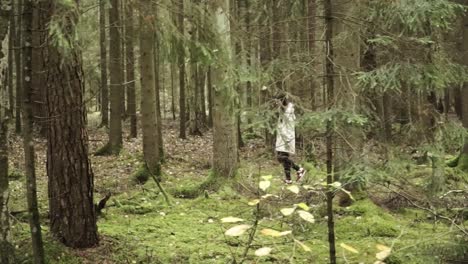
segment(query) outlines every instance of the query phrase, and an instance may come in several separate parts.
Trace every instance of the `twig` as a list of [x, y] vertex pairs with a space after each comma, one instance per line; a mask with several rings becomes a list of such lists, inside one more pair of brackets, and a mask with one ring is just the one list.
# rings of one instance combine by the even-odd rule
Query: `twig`
[[451, 224], [458, 228], [464, 235], [468, 236], [468, 231], [463, 227], [455, 223], [455, 219], [452, 219], [450, 218], [439, 214], [435, 211], [425, 207], [421, 206], [417, 204], [409, 198], [405, 196], [405, 195], [398, 192], [387, 187], [389, 190], [398, 195], [402, 197], [410, 203], [415, 207], [422, 210], [426, 211], [432, 214], [434, 217], [446, 220], [447, 221], [451, 222]]
[[465, 190], [451, 190], [446, 193], [440, 196], [439, 199], [441, 199], [452, 193], [467, 193], [467, 191]]
[[243, 252], [242, 257], [239, 263], [240, 264], [244, 263], [244, 262], [246, 259], [248, 252], [252, 245], [258, 225], [259, 221], [259, 217], [260, 213], [259, 214], [260, 208], [260, 204], [259, 202], [256, 206], [255, 216], [255, 220], [253, 225], [252, 230], [249, 235], [249, 238], [246, 247]]
[[172, 205], [170, 200], [167, 194], [161, 185], [159, 181], [153, 173], [149, 169], [147, 165], [146, 166], [148, 172], [155, 182], [157, 186], [163, 195], [167, 204], [167, 205], [171, 206]]

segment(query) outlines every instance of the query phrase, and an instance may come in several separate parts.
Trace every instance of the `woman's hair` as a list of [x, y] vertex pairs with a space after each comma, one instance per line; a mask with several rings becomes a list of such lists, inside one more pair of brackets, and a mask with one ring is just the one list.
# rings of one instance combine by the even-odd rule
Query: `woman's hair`
[[283, 108], [285, 108], [288, 104], [289, 102], [287, 98], [286, 94], [281, 94], [276, 96], [276, 100], [279, 100], [280, 101]]

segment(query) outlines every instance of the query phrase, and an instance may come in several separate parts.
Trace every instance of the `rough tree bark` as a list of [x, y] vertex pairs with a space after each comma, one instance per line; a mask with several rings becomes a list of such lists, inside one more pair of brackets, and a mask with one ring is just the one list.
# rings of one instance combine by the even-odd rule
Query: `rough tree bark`
[[229, 32], [230, 28], [229, 23], [229, 0], [224, 0], [216, 3], [210, 3], [211, 12], [215, 14], [216, 20], [216, 27], [218, 39], [216, 44], [219, 51], [215, 60], [215, 64], [213, 68], [213, 101], [214, 105], [213, 122], [213, 171], [216, 176], [221, 177], [232, 177], [236, 174], [238, 158], [237, 141], [237, 137], [236, 132], [237, 128], [235, 111], [237, 106], [235, 102], [233, 94], [236, 94], [235, 88], [230, 83], [225, 81], [228, 63], [232, 61], [232, 49], [230, 36]]
[[84, 99], [84, 80], [81, 53], [75, 42], [75, 25], [79, 16], [77, 11], [79, 0], [74, 1], [74, 8], [67, 8], [60, 4], [59, 0], [53, 1], [43, 1], [40, 8], [47, 13], [49, 18], [56, 16], [65, 18], [58, 24], [69, 49], [65, 52], [56, 42], [50, 40], [46, 43], [43, 57], [47, 62], [47, 81], [46, 98], [48, 125], [47, 169], [50, 219], [51, 233], [67, 246], [75, 248], [87, 248], [96, 245], [98, 241], [95, 206], [93, 200], [94, 187], [93, 182], [94, 178], [88, 154], [88, 136], [86, 126], [86, 109]]
[[139, 1], [140, 19], [140, 54], [141, 88], [141, 111], [142, 115], [141, 119], [143, 138], [143, 155], [147, 168], [151, 174], [159, 176], [160, 172], [160, 162], [157, 131], [155, 107], [156, 101], [155, 91], [154, 60], [154, 51], [153, 47], [154, 43], [154, 7], [151, 1], [141, 0]]
[[120, 17], [120, 0], [111, 0], [111, 7], [109, 10], [110, 42], [109, 58], [110, 62], [109, 66], [110, 68], [110, 119], [109, 140], [106, 146], [96, 152], [97, 155], [110, 155], [108, 154], [118, 155], [122, 147], [122, 117], [123, 111], [122, 106], [123, 74], [121, 58], [122, 57], [121, 42], [121, 27], [122, 25]]

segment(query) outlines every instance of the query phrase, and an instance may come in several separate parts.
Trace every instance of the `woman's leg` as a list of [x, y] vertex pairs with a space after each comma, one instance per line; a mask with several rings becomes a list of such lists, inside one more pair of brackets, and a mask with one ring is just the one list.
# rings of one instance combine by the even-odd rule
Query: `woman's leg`
[[289, 158], [289, 154], [285, 152], [277, 152], [277, 159], [283, 166], [286, 180], [291, 180], [290, 172], [291, 168], [291, 164]]
[[282, 164], [284, 169], [286, 180], [291, 180], [291, 168], [292, 166], [296, 166], [289, 158], [289, 153], [283, 152], [277, 152], [277, 157], [278, 161]]

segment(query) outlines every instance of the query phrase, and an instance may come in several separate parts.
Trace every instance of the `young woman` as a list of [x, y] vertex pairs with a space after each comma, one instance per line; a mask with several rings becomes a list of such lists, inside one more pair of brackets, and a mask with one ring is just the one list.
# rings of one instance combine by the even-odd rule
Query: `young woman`
[[287, 184], [292, 184], [291, 175], [291, 168], [297, 171], [297, 176], [296, 181], [300, 181], [302, 179], [306, 172], [303, 168], [297, 165], [290, 159], [290, 155], [295, 154], [295, 122], [294, 105], [287, 100], [286, 96], [280, 96], [278, 102], [279, 106], [280, 104], [281, 111], [278, 122], [277, 129], [276, 145], [275, 148], [277, 154], [277, 158], [279, 162], [283, 165], [285, 174], [285, 178], [284, 182]]

